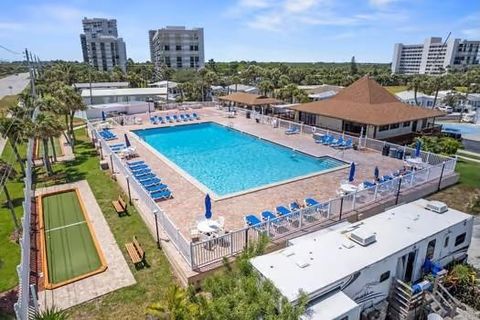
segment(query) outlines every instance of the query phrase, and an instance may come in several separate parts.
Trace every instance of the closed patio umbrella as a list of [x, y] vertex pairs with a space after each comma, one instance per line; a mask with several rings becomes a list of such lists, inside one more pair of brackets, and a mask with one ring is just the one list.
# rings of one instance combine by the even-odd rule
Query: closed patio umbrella
[[355, 164], [356, 163], [352, 162], [350, 167], [349, 178], [348, 177], [349, 182], [352, 182], [354, 180], [355, 172]]
[[416, 158], [420, 157], [421, 153], [421, 141], [419, 140], [416, 141], [415, 153], [415, 157], [418, 157]]
[[101, 112], [102, 120], [102, 121], [106, 121], [106, 116], [104, 111]]
[[374, 177], [376, 181], [379, 177], [379, 170], [377, 165], [374, 170]]
[[131, 146], [131, 144], [128, 137], [126, 133], [124, 135], [125, 140], [125, 144], [127, 148]]
[[211, 206], [211, 200], [209, 194], [207, 194], [205, 198], [205, 217], [206, 219], [210, 219], [212, 217]]

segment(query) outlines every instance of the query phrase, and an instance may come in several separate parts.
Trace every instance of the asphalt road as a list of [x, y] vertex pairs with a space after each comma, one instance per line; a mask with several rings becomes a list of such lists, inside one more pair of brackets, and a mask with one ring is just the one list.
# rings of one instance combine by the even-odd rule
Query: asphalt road
[[19, 73], [21, 74], [8, 76], [0, 79], [0, 99], [7, 95], [12, 95], [20, 93], [27, 85], [29, 80], [29, 74], [27, 73]]

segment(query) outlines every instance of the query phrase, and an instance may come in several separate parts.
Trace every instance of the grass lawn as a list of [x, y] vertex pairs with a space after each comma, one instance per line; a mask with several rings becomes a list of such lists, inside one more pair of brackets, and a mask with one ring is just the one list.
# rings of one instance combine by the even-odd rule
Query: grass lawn
[[461, 151], [463, 150], [458, 150], [457, 153], [458, 156], [462, 156], [477, 160], [480, 160], [480, 154], [476, 155], [478, 154], [465, 153]]
[[[444, 202], [451, 207], [459, 210], [473, 214], [480, 214], [480, 163], [459, 159], [457, 163], [457, 171], [460, 175], [459, 183], [441, 191], [429, 197], [431, 199], [439, 200]], [[474, 202], [478, 202], [476, 206]]]
[[[63, 156], [63, 152], [60, 143], [60, 139], [61, 138], [58, 137], [54, 138], [54, 145], [57, 157]], [[38, 159], [43, 157], [44, 148], [43, 141], [39, 140], [37, 140], [37, 147], [36, 158]], [[53, 152], [50, 141], [49, 140], [48, 151], [49, 156], [53, 157]]]
[[[20, 248], [18, 244], [11, 240], [11, 236], [14, 229], [14, 225], [10, 211], [7, 207], [5, 194], [2, 189], [0, 196], [0, 284], [0, 292], [6, 291], [16, 286], [18, 283], [16, 268], [20, 261]], [[22, 180], [20, 177], [20, 171], [17, 164], [15, 164], [19, 178], [15, 180], [11, 180], [7, 183], [7, 187], [14, 205], [15, 212], [19, 222], [23, 214], [23, 209], [22, 205], [23, 197], [23, 189], [24, 185]], [[10, 164], [15, 159], [12, 149], [9, 143], [7, 142], [2, 155], [2, 159]], [[19, 146], [19, 151], [23, 156], [26, 152], [25, 146]]]
[[2, 113], [9, 107], [16, 104], [17, 102], [17, 95], [7, 95], [0, 99], [0, 113]]
[[394, 94], [399, 92], [407, 90], [407, 86], [386, 86], [385, 89], [387, 89], [390, 93]]
[[[68, 182], [86, 179], [91, 188], [115, 238], [137, 281], [135, 285], [118, 290], [94, 300], [72, 308], [68, 311], [73, 319], [95, 318], [100, 319], [137, 319], [145, 317], [145, 308], [150, 304], [157, 301], [161, 298], [166, 287], [173, 281], [168, 261], [162, 252], [157, 249], [155, 241], [148, 231], [142, 219], [134, 207], [129, 207], [130, 216], [119, 218], [110, 202], [122, 192], [117, 183], [111, 179], [107, 173], [101, 171], [99, 167], [99, 160], [94, 149], [86, 136], [85, 129], [80, 129], [76, 131], [77, 142], [75, 150], [75, 160], [67, 163], [59, 163], [54, 165], [55, 173], [64, 173]], [[149, 268], [135, 270], [125, 249], [124, 244], [131, 241], [133, 235], [137, 236], [145, 251]], [[47, 181], [44, 185], [54, 184]], [[39, 174], [44, 168], [38, 168]]]

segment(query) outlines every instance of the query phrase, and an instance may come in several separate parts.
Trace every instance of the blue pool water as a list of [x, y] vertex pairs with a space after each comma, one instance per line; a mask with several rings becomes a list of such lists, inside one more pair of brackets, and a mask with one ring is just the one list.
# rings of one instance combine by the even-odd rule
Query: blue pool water
[[218, 124], [208, 122], [198, 124], [140, 130], [133, 131], [152, 147], [209, 189], [219, 196], [223, 196], [270, 184], [319, 172], [345, 165], [342, 161], [329, 157], [316, 158], [258, 138]]

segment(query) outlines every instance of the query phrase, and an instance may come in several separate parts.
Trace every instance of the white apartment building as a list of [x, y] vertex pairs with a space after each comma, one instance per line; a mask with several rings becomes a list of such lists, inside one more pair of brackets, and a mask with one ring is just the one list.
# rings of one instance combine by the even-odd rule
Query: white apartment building
[[149, 30], [149, 39], [151, 59], [157, 69], [163, 66], [175, 69], [199, 69], [204, 67], [204, 35], [203, 28], [196, 28], [188, 29], [182, 26], [169, 26], [156, 30]]
[[126, 64], [127, 60], [125, 43], [122, 38], [118, 38], [117, 21], [114, 19], [92, 18], [93, 19], [84, 18], [82, 21], [84, 33], [80, 35], [84, 62], [88, 63], [99, 71], [108, 71], [112, 69], [116, 66], [120, 67], [124, 71], [126, 71]]
[[448, 68], [457, 69], [461, 69], [480, 64], [480, 41], [473, 41], [457, 39], [450, 39], [444, 42], [441, 37], [429, 37], [421, 44], [408, 44], [398, 43], [394, 45], [394, 51], [392, 63], [392, 72], [402, 74], [437, 74], [445, 72]]

